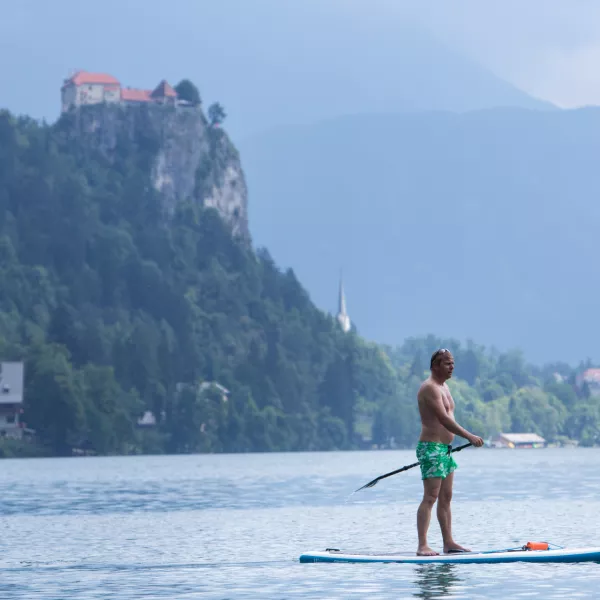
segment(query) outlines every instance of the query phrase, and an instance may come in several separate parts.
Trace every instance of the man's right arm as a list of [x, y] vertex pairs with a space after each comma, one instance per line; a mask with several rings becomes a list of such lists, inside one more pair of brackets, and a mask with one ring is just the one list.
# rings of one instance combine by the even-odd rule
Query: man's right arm
[[443, 398], [441, 392], [438, 388], [430, 387], [426, 392], [426, 404], [435, 416], [444, 427], [451, 432], [466, 439], [474, 445], [482, 445], [483, 440], [468, 431], [459, 425], [447, 412], [443, 402]]

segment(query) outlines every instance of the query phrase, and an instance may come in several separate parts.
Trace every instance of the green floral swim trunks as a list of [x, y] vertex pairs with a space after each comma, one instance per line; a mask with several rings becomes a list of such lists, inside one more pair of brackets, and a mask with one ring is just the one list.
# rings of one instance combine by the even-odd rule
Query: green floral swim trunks
[[449, 453], [450, 447], [446, 444], [435, 442], [425, 442], [419, 441], [416, 447], [416, 452], [417, 458], [420, 464], [422, 479], [435, 478], [445, 478], [453, 472], [458, 466], [451, 453]]

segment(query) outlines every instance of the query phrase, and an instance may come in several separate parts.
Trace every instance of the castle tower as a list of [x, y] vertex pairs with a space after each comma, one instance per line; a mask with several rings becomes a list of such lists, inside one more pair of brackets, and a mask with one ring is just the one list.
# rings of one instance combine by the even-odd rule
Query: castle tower
[[338, 306], [338, 313], [336, 317], [341, 327], [344, 332], [348, 332], [351, 327], [351, 322], [349, 317], [346, 311], [346, 305], [344, 292], [343, 283], [342, 279], [340, 277], [339, 293]]

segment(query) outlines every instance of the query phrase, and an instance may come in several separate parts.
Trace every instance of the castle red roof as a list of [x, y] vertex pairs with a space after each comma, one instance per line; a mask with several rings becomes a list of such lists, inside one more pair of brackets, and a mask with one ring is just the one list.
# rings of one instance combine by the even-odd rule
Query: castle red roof
[[134, 102], [151, 102], [151, 93], [149, 90], [145, 90], [130, 88], [121, 88], [121, 100], [125, 101]]
[[72, 84], [76, 86], [84, 85], [99, 84], [110, 87], [119, 87], [120, 83], [116, 78], [108, 74], [100, 73], [93, 73], [85, 71], [78, 71], [73, 76], [66, 80], [63, 87]]
[[162, 80], [156, 88], [152, 91], [151, 96], [155, 98], [158, 97], [169, 97], [176, 98], [177, 94], [170, 84], [166, 80]]
[[583, 380], [589, 382], [600, 383], [600, 369], [596, 368], [588, 368], [583, 374]]

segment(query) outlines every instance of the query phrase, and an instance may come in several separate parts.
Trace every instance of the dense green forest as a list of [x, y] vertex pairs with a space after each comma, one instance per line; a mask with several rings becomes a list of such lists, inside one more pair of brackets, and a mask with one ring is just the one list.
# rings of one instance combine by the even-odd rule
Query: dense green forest
[[[233, 238], [216, 211], [182, 202], [168, 219], [147, 175], [157, 141], [141, 138], [122, 142], [113, 163], [84, 147], [68, 132], [68, 124], [47, 125], [1, 112], [0, 121], [0, 354], [3, 360], [25, 360], [25, 423], [36, 433], [30, 441], [1, 440], [2, 455], [69, 455], [76, 451], [102, 454], [354, 449], [371, 445], [413, 447], [419, 426], [414, 399], [432, 351], [442, 345], [452, 348], [456, 357], [456, 378], [450, 383], [457, 405], [457, 418], [476, 433], [487, 437], [502, 430], [535, 431], [556, 442], [568, 437], [589, 445], [597, 442], [600, 425], [600, 400], [575, 384], [575, 375], [587, 366], [549, 365], [541, 369], [527, 364], [518, 352], [501, 353], [430, 336], [406, 341], [399, 349], [366, 342], [355, 330], [344, 334], [333, 317], [317, 309], [291, 270], [281, 271], [265, 249], [256, 250]], [[137, 420], [148, 410], [156, 416], [156, 426], [140, 427]], [[220, 128], [210, 135], [225, 135]]]

